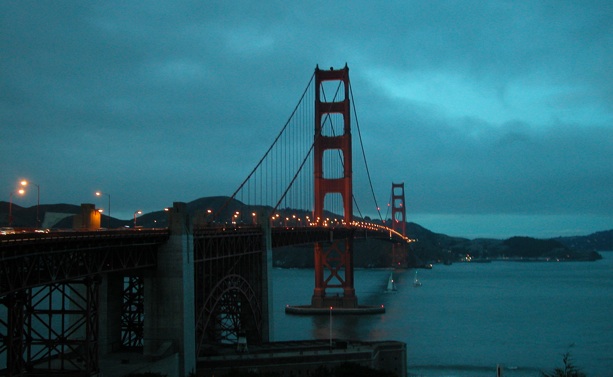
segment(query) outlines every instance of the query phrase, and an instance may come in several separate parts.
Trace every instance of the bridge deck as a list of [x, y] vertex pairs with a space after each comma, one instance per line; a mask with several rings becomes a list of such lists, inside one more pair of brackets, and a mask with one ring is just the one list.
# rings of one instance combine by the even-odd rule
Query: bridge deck
[[93, 231], [66, 231], [46, 233], [19, 233], [0, 237], [0, 296], [36, 286], [94, 276], [114, 271], [130, 270], [153, 267], [156, 263], [156, 249], [169, 238], [169, 229], [148, 229], [146, 230]]

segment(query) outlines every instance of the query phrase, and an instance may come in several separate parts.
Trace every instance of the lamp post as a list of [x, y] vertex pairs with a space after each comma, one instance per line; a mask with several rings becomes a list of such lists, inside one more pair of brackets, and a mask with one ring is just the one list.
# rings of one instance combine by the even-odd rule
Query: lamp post
[[[9, 199], [9, 214], [8, 216], [9, 226], [12, 226], [13, 221], [12, 210], [12, 200], [14, 193], [15, 192], [10, 192]], [[20, 189], [16, 191], [19, 195], [23, 195], [25, 194], [25, 190], [24, 189]]]
[[141, 210], [138, 210], [134, 212], [134, 228], [136, 228], [137, 221], [136, 218], [137, 220], [137, 215], [143, 214]]
[[101, 192], [102, 191], [98, 191], [94, 193], [96, 194], [94, 195], [99, 196], [106, 195], [108, 198], [108, 228], [112, 227], [111, 226], [111, 199], [110, 194]]
[[98, 212], [98, 215], [100, 220], [98, 224], [97, 224], [99, 229], [101, 229], [102, 224], [101, 221], [103, 214], [104, 210], [101, 208], [96, 208], [98, 209], [94, 209]]
[[207, 213], [205, 219], [205, 221], [208, 227], [209, 226], [211, 225], [211, 217], [213, 213], [213, 210], [211, 209], [207, 209], [206, 212]]
[[37, 228], [40, 228], [40, 217], [39, 213], [40, 201], [40, 187], [38, 184], [25, 180], [21, 180], [20, 184], [25, 187], [29, 184], [33, 185], [37, 187], [37, 211], [36, 220]]

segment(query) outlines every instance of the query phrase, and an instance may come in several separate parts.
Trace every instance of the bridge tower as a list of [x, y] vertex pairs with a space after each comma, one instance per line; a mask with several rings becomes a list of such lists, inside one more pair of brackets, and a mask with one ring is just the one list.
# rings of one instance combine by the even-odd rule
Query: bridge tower
[[[352, 204], [353, 197], [352, 186], [352, 160], [349, 85], [349, 70], [346, 64], [343, 69], [320, 70], [317, 66], [315, 70], [315, 124], [314, 147], [314, 219], [321, 224], [324, 218], [324, 199], [327, 194], [337, 193], [342, 196], [345, 226], [349, 226], [353, 219]], [[350, 308], [357, 308], [357, 298], [355, 294], [353, 272], [353, 237], [340, 240], [332, 241], [326, 250], [323, 243], [316, 243], [314, 253], [315, 263], [315, 285], [311, 306], [317, 308], [337, 307]], [[328, 150], [336, 150], [342, 156], [343, 168], [343, 176], [335, 178], [327, 177], [324, 173], [324, 153]], [[340, 91], [342, 99], [327, 103], [322, 100], [322, 84], [326, 81], [337, 81], [342, 88]], [[323, 131], [323, 125], [330, 115], [336, 113], [343, 117], [343, 133], [338, 135], [326, 135]], [[326, 296], [327, 288], [342, 289], [342, 296]], [[329, 272], [324, 279], [325, 270]]]
[[406, 236], [406, 209], [405, 202], [404, 183], [392, 183], [392, 223], [391, 228], [396, 231], [400, 233], [404, 236]]
[[[402, 183], [392, 183], [392, 193], [391, 195], [392, 201], [391, 205], [392, 209], [392, 221], [391, 228], [406, 237], [406, 210], [405, 201], [404, 182]], [[394, 267], [407, 266], [407, 260], [406, 243], [402, 243], [394, 243], [392, 248], [393, 262]]]

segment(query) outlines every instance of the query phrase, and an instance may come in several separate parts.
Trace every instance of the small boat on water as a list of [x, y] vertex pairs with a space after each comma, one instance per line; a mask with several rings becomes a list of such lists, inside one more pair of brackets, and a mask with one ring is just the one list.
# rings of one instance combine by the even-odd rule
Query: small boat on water
[[396, 287], [393, 277], [393, 272], [391, 272], [389, 277], [386, 289], [386, 292], [392, 292], [397, 290]]
[[418, 279], [417, 275], [417, 271], [415, 271], [415, 275], [413, 285], [415, 287], [421, 287], [422, 285], [421, 281]]

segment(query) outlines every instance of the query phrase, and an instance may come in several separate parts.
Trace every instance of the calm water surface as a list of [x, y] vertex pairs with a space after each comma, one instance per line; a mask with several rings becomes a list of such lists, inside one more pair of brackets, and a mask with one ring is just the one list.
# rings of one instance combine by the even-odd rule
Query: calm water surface
[[[385, 305], [386, 314], [367, 316], [332, 316], [332, 337], [363, 340], [399, 340], [406, 343], [409, 371], [412, 376], [494, 376], [497, 363], [504, 366], [504, 376], [539, 376], [541, 371], [550, 371], [562, 365], [562, 354], [570, 350], [574, 363], [591, 377], [613, 377], [613, 252], [603, 252], [604, 260], [594, 262], [539, 263], [499, 262], [484, 264], [459, 263], [449, 266], [437, 265], [431, 270], [418, 270], [419, 277], [423, 284], [421, 288], [413, 288], [414, 270], [394, 271], [398, 291], [394, 293], [383, 293], [391, 270], [357, 270], [355, 287], [360, 304]], [[273, 273], [274, 289], [274, 340], [328, 339], [330, 330], [329, 316], [302, 317], [284, 314], [284, 305], [309, 304], [314, 284], [313, 270], [275, 269]]]

